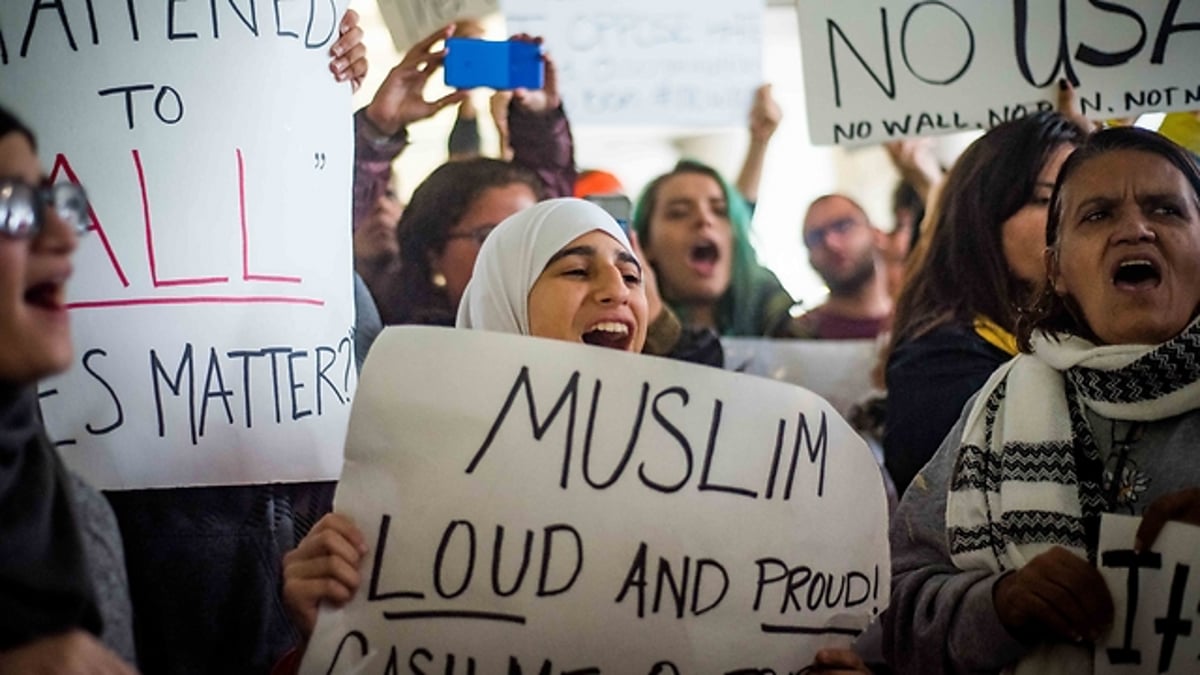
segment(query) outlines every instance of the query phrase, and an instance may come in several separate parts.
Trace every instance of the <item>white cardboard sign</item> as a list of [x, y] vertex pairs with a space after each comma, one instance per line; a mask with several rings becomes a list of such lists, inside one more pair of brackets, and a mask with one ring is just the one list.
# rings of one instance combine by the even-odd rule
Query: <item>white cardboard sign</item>
[[1114, 602], [1115, 611], [1112, 629], [1106, 638], [1097, 642], [1095, 652], [1095, 675], [1196, 674], [1200, 658], [1200, 527], [1169, 521], [1151, 549], [1138, 554], [1133, 551], [1134, 536], [1142, 518], [1106, 514], [1102, 517], [1098, 564]]
[[983, 2], [975, 0], [857, 0], [853, 2], [797, 0], [810, 133], [815, 144], [848, 144], [878, 143], [902, 137], [985, 129], [1032, 112], [1054, 109], [1060, 78], [1075, 84], [1082, 112], [1093, 119], [1123, 117], [1151, 111], [1200, 109], [1200, 80], [1195, 65], [1200, 62], [1200, 3], [1172, 0], [1102, 3], [1086, 0]]
[[336, 83], [326, 64], [346, 2], [92, 2], [0, 2], [0, 100], [38, 133], [41, 159], [52, 180], [82, 182], [91, 196], [92, 230], [80, 243], [68, 296], [77, 359], [71, 371], [42, 385], [42, 405], [48, 428], [68, 464], [98, 488], [127, 488], [323, 479], [336, 477], [355, 379], [353, 366], [350, 231], [352, 141], [349, 85]]
[[378, 0], [379, 10], [391, 35], [397, 52], [402, 53], [434, 31], [457, 20], [469, 18], [478, 19], [494, 13], [499, 9], [497, 0]]
[[335, 509], [353, 518], [369, 541], [358, 594], [341, 610], [322, 610], [302, 668], [303, 673], [463, 672], [690, 673], [794, 671], [805, 665], [819, 646], [844, 645], [887, 605], [889, 586], [885, 496], [874, 460], [860, 439], [822, 399], [796, 386], [690, 364], [543, 339], [426, 327], [394, 327], [384, 330], [367, 360], [353, 410]]
[[736, 338], [722, 337], [726, 368], [738, 372], [762, 376], [805, 387], [823, 398], [843, 416], [848, 415], [854, 406], [862, 402], [875, 390], [871, 375], [879, 356], [879, 343], [872, 339], [850, 340], [776, 340], [765, 338]]
[[510, 33], [541, 35], [560, 72], [559, 83], [566, 109], [573, 123], [616, 126], [744, 126], [756, 87], [762, 84], [763, 0], [728, 2], [699, 2], [683, 0], [501, 0]]

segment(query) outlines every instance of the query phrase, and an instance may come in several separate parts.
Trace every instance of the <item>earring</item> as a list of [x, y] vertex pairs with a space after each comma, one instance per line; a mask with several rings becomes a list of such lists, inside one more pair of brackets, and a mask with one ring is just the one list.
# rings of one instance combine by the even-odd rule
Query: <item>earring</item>
[[431, 277], [431, 282], [435, 287], [439, 288], [443, 288], [447, 285], [447, 281], [445, 277], [442, 273], [438, 272], [434, 272]]

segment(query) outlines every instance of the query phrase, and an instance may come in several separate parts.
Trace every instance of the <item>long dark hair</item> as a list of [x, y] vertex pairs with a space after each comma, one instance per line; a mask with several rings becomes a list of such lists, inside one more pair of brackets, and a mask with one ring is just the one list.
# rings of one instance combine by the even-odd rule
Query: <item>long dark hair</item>
[[1010, 272], [1003, 251], [1002, 225], [1032, 199], [1039, 173], [1061, 144], [1078, 145], [1085, 133], [1073, 123], [1057, 113], [1043, 112], [996, 126], [966, 149], [951, 169], [924, 224], [926, 231], [914, 255], [896, 307], [890, 349], [948, 323], [958, 322], [969, 323], [982, 314], [1009, 332], [1015, 331], [1018, 309], [1026, 304], [1031, 287]]
[[36, 140], [32, 130], [7, 109], [0, 105], [0, 136], [4, 136], [15, 131], [25, 136], [35, 151], [37, 147]]
[[[1060, 249], [1059, 233], [1063, 218], [1062, 188], [1085, 163], [1112, 152], [1130, 150], [1154, 154], [1168, 161], [1182, 173], [1193, 190], [1193, 201], [1200, 210], [1200, 168], [1191, 154], [1185, 149], [1160, 134], [1134, 127], [1113, 127], [1093, 134], [1064, 162], [1052, 194], [1046, 232], [1046, 246], [1058, 256]], [[1058, 295], [1048, 283], [1018, 323], [1017, 331], [1018, 345], [1022, 351], [1032, 352], [1031, 339], [1034, 331], [1039, 330], [1049, 334], [1073, 334], [1096, 341], [1074, 299]]]
[[442, 252], [448, 240], [447, 235], [459, 222], [482, 193], [491, 188], [519, 184], [528, 186], [539, 201], [544, 197], [544, 189], [538, 177], [529, 170], [506, 161], [478, 157], [444, 164], [431, 173], [415, 190], [399, 221], [397, 231], [401, 258], [400, 281], [402, 292], [397, 308], [385, 308], [385, 319], [390, 323], [453, 324], [456, 310], [444, 290], [433, 284], [430, 258]]

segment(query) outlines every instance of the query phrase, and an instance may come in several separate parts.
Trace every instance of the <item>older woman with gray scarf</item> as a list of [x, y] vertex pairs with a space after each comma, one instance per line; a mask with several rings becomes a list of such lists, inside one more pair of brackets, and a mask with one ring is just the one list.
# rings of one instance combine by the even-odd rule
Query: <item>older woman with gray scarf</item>
[[893, 595], [884, 623], [889, 660], [898, 672], [943, 673], [1092, 673], [1093, 643], [1108, 630], [1113, 616], [1113, 601], [1095, 565], [1101, 513], [1143, 515], [1134, 548], [1150, 548], [1166, 520], [1200, 523], [1200, 466], [1194, 450], [1200, 429], [1200, 170], [1185, 151], [1155, 133], [1130, 128], [1105, 130], [1090, 137], [1064, 164], [1052, 198], [1047, 229], [1047, 287], [1019, 334], [1023, 352], [994, 372], [905, 495], [892, 524]]

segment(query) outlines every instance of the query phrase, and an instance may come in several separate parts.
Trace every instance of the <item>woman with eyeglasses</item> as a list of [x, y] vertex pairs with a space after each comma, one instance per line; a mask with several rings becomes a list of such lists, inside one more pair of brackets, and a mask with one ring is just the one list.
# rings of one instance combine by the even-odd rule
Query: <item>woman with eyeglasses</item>
[[541, 182], [531, 171], [510, 162], [488, 158], [476, 158], [444, 164], [434, 171], [415, 190], [399, 221], [400, 263], [399, 282], [382, 297], [375, 295], [385, 324], [406, 324], [453, 325], [460, 300], [472, 273], [479, 250], [491, 230], [505, 218], [539, 201], [544, 195]]
[[[512, 161], [478, 158], [450, 162], [436, 169], [414, 192], [396, 228], [400, 251], [385, 246], [370, 259], [363, 246], [356, 250], [356, 267], [370, 291], [384, 324], [416, 324], [453, 325], [457, 304], [470, 273], [478, 247], [488, 230], [506, 217], [544, 197], [569, 195], [575, 181], [574, 148], [569, 125], [558, 91], [557, 69], [551, 56], [543, 54], [545, 76], [543, 89], [515, 91], [507, 111], [513, 154]], [[408, 144], [409, 127], [466, 98], [469, 92], [460, 89], [435, 100], [425, 100], [424, 85], [441, 66], [447, 53], [441, 42], [454, 33], [454, 26], [445, 26], [411, 47], [398, 65], [391, 70], [369, 105], [356, 114], [355, 232], [366, 225], [370, 212], [389, 189], [392, 163]], [[540, 45], [542, 39], [522, 34], [511, 39]]]
[[5, 109], [0, 108], [0, 431], [0, 627], [0, 673], [133, 673], [135, 660], [130, 602], [120, 535], [114, 515], [102, 496], [66, 470], [43, 430], [38, 407], [37, 380], [65, 370], [74, 356], [64, 295], [79, 237], [89, 225], [87, 200], [81, 188], [71, 183], [48, 184], [39, 162], [33, 133]]

